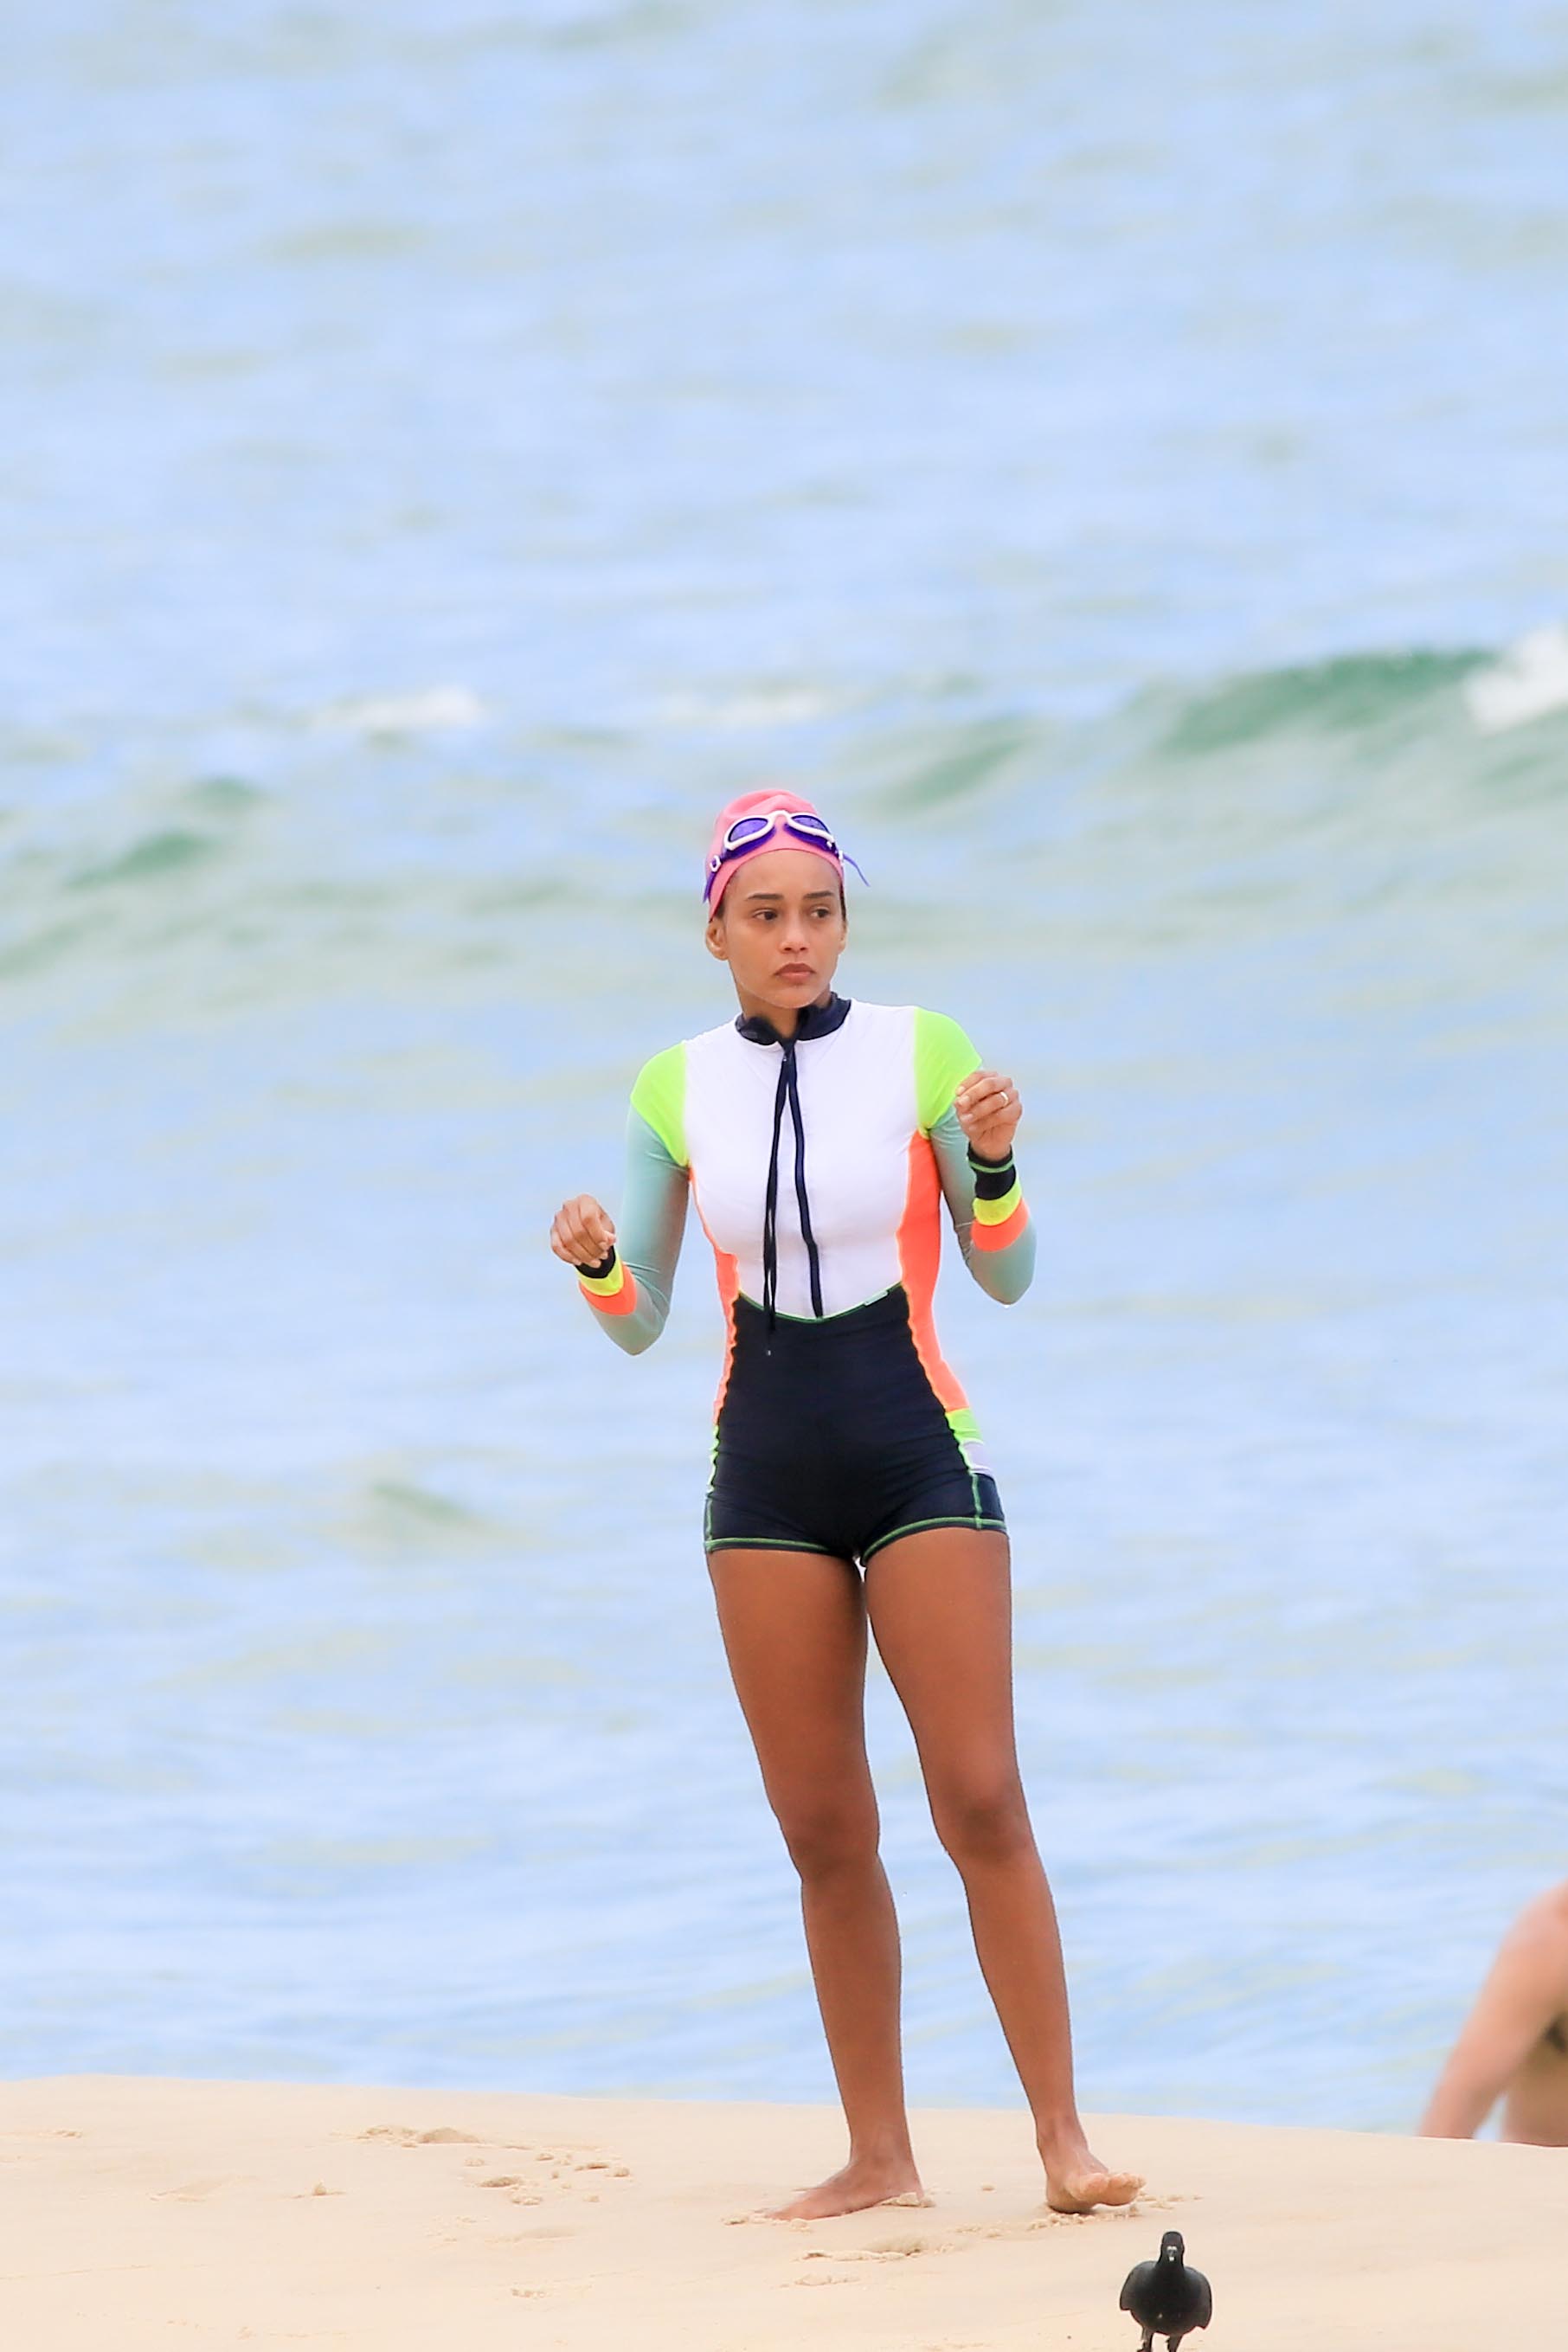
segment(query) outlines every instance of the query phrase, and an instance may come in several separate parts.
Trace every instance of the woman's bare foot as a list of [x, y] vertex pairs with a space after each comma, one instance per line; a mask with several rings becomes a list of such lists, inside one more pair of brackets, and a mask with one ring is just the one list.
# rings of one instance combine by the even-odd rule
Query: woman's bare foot
[[1068, 2214], [1086, 2213], [1100, 2205], [1117, 2207], [1130, 2203], [1145, 2183], [1142, 2176], [1113, 2170], [1102, 2164], [1091, 2152], [1080, 2131], [1075, 2131], [1058, 2142], [1037, 2142], [1047, 2175], [1047, 2203], [1052, 2210]]
[[888, 2160], [853, 2159], [830, 2178], [778, 2208], [767, 2209], [765, 2218], [815, 2220], [849, 2212], [887, 2202], [923, 2206], [930, 2202], [921, 2187], [911, 2158]]

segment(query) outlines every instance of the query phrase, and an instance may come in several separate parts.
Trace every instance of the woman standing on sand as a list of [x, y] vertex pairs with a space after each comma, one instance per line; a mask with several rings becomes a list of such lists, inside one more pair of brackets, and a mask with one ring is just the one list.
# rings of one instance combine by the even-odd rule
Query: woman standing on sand
[[843, 856], [808, 802], [770, 790], [736, 800], [719, 817], [703, 883], [709, 952], [731, 967], [739, 1018], [652, 1057], [633, 1087], [621, 1232], [589, 1195], [564, 1203], [551, 1234], [609, 1337], [639, 1353], [662, 1329], [690, 1197], [714, 1250], [728, 1331], [704, 1541], [726, 1654], [771, 1802], [798, 1874], [814, 1981], [849, 2133], [849, 2160], [837, 2174], [776, 2210], [781, 2218], [815, 2218], [922, 2195], [909, 2135], [900, 2060], [899, 1942], [863, 1730], [868, 1627], [911, 1724], [937, 1833], [962, 1875], [983, 1971], [1031, 2108], [1051, 2206], [1065, 2212], [1130, 2201], [1142, 2181], [1102, 2165], [1088, 2147], [1075, 2105], [1067, 1993], [1054, 1906], [1034, 1842], [1016, 1757], [1011, 1683], [1009, 1550], [1000, 1500], [963, 1391], [939, 1352], [931, 1315], [944, 1197], [962, 1254], [983, 1289], [1009, 1304], [1033, 1275], [1034, 1236], [1011, 1155], [1021, 1107], [1011, 1079], [983, 1069], [963, 1030], [941, 1014], [842, 999], [830, 987], [847, 937]]

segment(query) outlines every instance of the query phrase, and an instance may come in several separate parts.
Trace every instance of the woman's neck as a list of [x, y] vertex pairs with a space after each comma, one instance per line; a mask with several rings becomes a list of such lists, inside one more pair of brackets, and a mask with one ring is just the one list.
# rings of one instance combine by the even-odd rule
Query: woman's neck
[[[768, 1023], [782, 1040], [793, 1037], [796, 1032], [804, 1008], [776, 1006], [737, 988], [742, 1018], [747, 1020], [760, 1019]], [[813, 1003], [816, 1008], [826, 1008], [831, 1001], [833, 991], [830, 983]]]

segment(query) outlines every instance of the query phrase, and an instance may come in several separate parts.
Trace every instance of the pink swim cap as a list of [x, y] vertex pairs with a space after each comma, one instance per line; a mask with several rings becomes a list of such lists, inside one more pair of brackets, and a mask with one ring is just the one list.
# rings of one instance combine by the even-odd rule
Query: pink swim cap
[[710, 913], [716, 911], [731, 876], [752, 856], [785, 847], [818, 856], [832, 866], [843, 885], [844, 861], [837, 850], [776, 823], [755, 841], [721, 856], [727, 835], [737, 820], [744, 817], [790, 814], [808, 816], [826, 824], [811, 803], [779, 787], [768, 787], [738, 796], [721, 810], [715, 824], [704, 875], [704, 896]]

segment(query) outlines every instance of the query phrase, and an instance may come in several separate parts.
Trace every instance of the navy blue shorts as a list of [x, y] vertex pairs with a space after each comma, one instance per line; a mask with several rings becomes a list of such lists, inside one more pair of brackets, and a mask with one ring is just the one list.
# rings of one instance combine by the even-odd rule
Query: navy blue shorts
[[956, 1527], [1005, 1532], [1000, 1499], [993, 1476], [972, 1468], [918, 1358], [903, 1286], [896, 1285], [879, 1299], [821, 1320], [780, 1316], [770, 1332], [762, 1308], [742, 1295], [734, 1301], [734, 1349], [716, 1434], [713, 1474], [705, 1511], [704, 1549], [756, 1549], [818, 1552], [864, 1563], [887, 1544], [924, 1528]]

